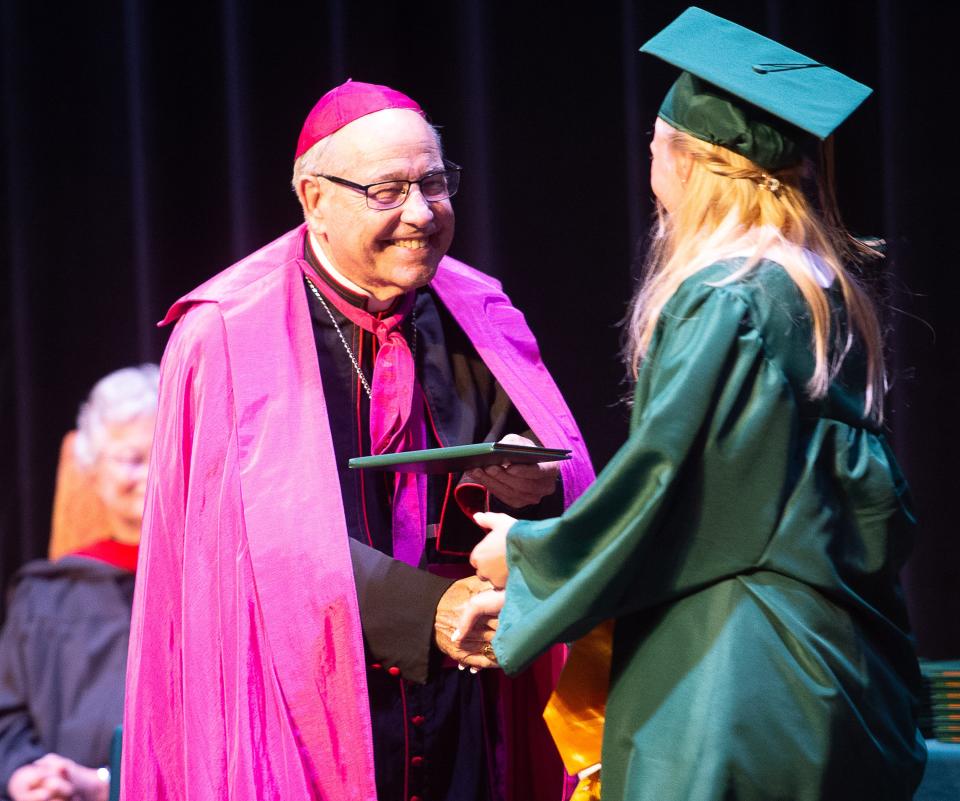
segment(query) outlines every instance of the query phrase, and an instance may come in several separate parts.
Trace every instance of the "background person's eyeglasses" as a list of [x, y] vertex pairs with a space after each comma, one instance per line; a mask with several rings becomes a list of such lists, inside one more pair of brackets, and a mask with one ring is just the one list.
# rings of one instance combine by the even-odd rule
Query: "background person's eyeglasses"
[[375, 210], [387, 210], [399, 207], [404, 203], [412, 185], [417, 184], [426, 202], [434, 202], [444, 200], [455, 195], [459, 187], [461, 167], [449, 161], [445, 161], [445, 169], [429, 173], [414, 181], [396, 180], [377, 182], [365, 186], [333, 175], [317, 174], [316, 176], [365, 194], [367, 208]]

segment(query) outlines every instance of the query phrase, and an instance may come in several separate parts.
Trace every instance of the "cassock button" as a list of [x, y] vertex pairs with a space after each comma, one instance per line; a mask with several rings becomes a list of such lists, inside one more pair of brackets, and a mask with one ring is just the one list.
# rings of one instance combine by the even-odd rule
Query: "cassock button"
[[416, 795], [409, 797], [409, 801], [423, 801], [421, 797], [417, 795]]
[[399, 676], [401, 673], [400, 667], [393, 666], [388, 668], [387, 672], [392, 676]]
[[415, 726], [420, 727], [425, 721], [425, 717], [422, 715], [417, 715], [411, 718], [411, 723]]
[[419, 756], [413, 756], [410, 761], [412, 766], [417, 767], [421, 766], [424, 762], [424, 757], [417, 755]]
[[371, 663], [369, 667], [374, 670], [380, 670], [383, 666], [379, 663]]

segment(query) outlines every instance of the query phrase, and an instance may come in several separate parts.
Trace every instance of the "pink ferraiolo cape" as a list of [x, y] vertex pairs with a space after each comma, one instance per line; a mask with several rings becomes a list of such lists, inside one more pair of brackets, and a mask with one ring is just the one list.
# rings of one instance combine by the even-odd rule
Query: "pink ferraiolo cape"
[[[301, 257], [305, 228], [300, 226], [207, 282], [174, 304], [163, 323], [178, 320], [163, 358], [160, 406], [147, 495], [129, 650], [121, 780], [124, 801], [191, 799], [195, 801], [376, 801], [363, 643], [337, 473], [302, 274], [310, 269]], [[534, 337], [495, 280], [446, 257], [431, 284], [540, 440], [551, 447], [571, 447], [576, 458], [561, 465], [566, 503], [572, 502], [594, 477], [577, 425], [541, 361]], [[507, 735], [520, 750], [507, 762], [508, 794], [516, 801], [559, 796], [562, 773], [549, 780], [528, 773], [560, 760], [542, 758], [548, 739], [539, 717], [559, 665], [555, 659], [508, 692], [514, 701], [537, 705], [537, 721], [507, 709]]]

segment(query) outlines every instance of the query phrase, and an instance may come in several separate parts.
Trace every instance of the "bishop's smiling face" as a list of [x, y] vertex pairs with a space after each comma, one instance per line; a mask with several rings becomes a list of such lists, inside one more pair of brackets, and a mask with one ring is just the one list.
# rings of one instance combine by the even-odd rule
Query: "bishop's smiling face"
[[[310, 227], [338, 271], [381, 301], [390, 299], [429, 282], [450, 245], [454, 229], [454, 214], [450, 200], [427, 202], [417, 186], [412, 186], [402, 206], [385, 211], [368, 208], [363, 193], [320, 178], [317, 184], [320, 194]], [[388, 109], [364, 116], [343, 127], [331, 142], [327, 172], [361, 185], [390, 180], [417, 180], [429, 173], [445, 169], [435, 133], [419, 114], [409, 110]]]

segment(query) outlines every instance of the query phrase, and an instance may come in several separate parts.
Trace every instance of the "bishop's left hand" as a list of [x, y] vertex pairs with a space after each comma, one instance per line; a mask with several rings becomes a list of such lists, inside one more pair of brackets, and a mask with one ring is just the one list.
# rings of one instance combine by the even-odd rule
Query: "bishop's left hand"
[[[559, 462], [544, 462], [533, 464], [517, 464], [493, 465], [468, 471], [464, 475], [465, 479], [482, 485], [507, 506], [516, 509], [535, 504], [555, 492], [559, 475]], [[531, 440], [516, 434], [507, 434], [499, 442], [504, 444], [537, 445]]]
[[475, 522], [482, 528], [488, 530], [488, 535], [472, 550], [470, 562], [480, 578], [487, 580], [498, 590], [506, 585], [508, 574], [508, 567], [506, 559], [506, 535], [516, 520], [508, 515], [499, 513], [478, 513], [474, 515]]

